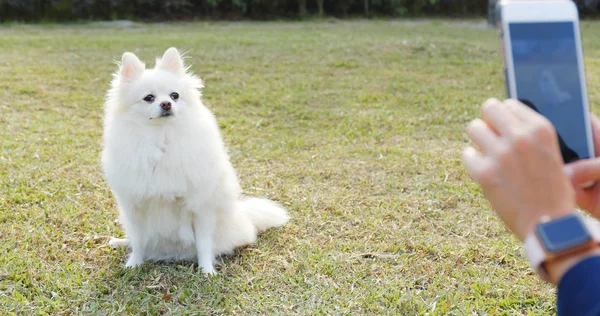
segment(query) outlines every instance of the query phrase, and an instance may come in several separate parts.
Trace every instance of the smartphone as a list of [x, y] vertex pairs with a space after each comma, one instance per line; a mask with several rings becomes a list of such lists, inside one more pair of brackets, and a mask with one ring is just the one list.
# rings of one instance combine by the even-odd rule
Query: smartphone
[[547, 118], [554, 126], [557, 132], [562, 156], [565, 163], [594, 157], [594, 148], [589, 113], [589, 108], [579, 23], [578, 10], [573, 0], [505, 0], [497, 3], [496, 10], [503, 51], [505, 81], [508, 97], [519, 100]]

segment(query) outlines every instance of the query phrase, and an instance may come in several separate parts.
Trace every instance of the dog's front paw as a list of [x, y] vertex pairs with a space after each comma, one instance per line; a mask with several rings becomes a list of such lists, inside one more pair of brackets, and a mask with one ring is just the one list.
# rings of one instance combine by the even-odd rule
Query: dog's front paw
[[133, 268], [143, 264], [143, 258], [140, 256], [134, 255], [133, 252], [126, 263], [125, 267], [129, 268]]
[[212, 265], [207, 265], [209, 266], [200, 266], [202, 273], [210, 276], [212, 275], [216, 275], [216, 271]]

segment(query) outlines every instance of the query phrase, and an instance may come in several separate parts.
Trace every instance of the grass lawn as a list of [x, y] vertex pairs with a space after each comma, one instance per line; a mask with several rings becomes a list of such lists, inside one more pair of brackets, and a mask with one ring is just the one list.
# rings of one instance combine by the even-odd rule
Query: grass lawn
[[[98, 25], [0, 26], [0, 314], [226, 314], [393, 314], [466, 315], [477, 314], [540, 315], [554, 312], [555, 291], [530, 272], [519, 242], [504, 229], [460, 163], [460, 151], [469, 143], [464, 133], [465, 124], [479, 113], [479, 104], [490, 96], [505, 97], [497, 33], [479, 21], [408, 21], [363, 21], [300, 23], [197, 23], [142, 25], [121, 28]], [[246, 195], [269, 197], [286, 205], [293, 218], [287, 226], [266, 232], [256, 243], [220, 260], [218, 276], [210, 278], [198, 274], [195, 264], [146, 264], [136, 270], [123, 269], [127, 251], [108, 248], [108, 237], [125, 235], [117, 223], [116, 203], [101, 174], [100, 159], [104, 95], [122, 52], [133, 51], [150, 65], [171, 45], [188, 52], [191, 69], [205, 80], [204, 101], [216, 114]], [[583, 23], [588, 83], [593, 110], [600, 110], [600, 23]]]

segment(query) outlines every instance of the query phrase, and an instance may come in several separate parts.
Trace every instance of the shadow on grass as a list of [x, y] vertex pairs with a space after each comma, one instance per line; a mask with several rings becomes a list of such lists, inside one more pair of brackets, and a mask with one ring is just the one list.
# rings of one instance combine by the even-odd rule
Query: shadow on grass
[[215, 267], [217, 274], [208, 276], [202, 272], [197, 263], [188, 261], [177, 261], [161, 262], [149, 261], [136, 268], [128, 268], [124, 267], [129, 250], [121, 249], [113, 251], [111, 256], [119, 259], [109, 261], [110, 267], [105, 270], [99, 272], [90, 297], [95, 299], [86, 302], [80, 307], [84, 313], [112, 312], [137, 314], [141, 312], [150, 314], [175, 313], [179, 311], [189, 312], [194, 309], [200, 313], [217, 310], [226, 311], [243, 288], [231, 288], [231, 280], [232, 274], [227, 273], [230, 267], [239, 266], [242, 255], [247, 251], [252, 251], [254, 244], [236, 249], [233, 254], [220, 256], [215, 262]]

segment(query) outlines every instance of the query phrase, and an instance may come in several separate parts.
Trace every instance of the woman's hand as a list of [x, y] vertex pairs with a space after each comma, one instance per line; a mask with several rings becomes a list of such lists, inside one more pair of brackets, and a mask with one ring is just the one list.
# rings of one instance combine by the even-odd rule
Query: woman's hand
[[588, 211], [593, 216], [600, 219], [600, 121], [595, 115], [591, 114], [591, 124], [596, 158], [576, 161], [565, 166], [566, 173], [570, 176], [572, 184], [576, 194], [576, 201], [578, 206]]
[[559, 217], [572, 212], [575, 205], [575, 195], [574, 190], [564, 170], [556, 133], [550, 121], [521, 103], [513, 100], [502, 102], [491, 98], [482, 105], [483, 120], [475, 119], [468, 125], [468, 136], [481, 151], [469, 147], [464, 150], [463, 159], [468, 171], [481, 186], [484, 194], [505, 224], [520, 240], [524, 240], [543, 216]]

